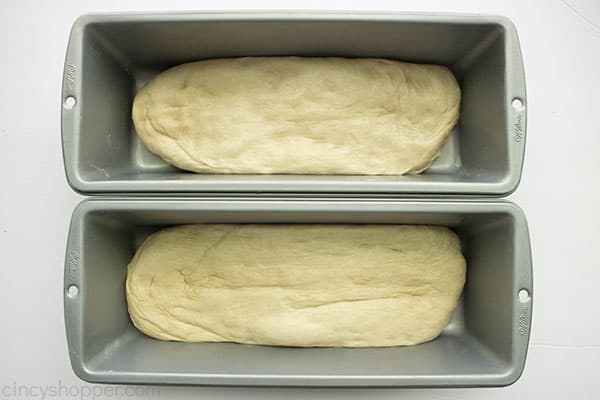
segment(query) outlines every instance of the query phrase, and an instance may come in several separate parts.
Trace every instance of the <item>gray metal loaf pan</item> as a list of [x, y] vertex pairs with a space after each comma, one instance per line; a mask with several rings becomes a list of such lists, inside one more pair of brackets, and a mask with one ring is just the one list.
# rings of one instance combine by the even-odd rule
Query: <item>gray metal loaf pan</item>
[[[68, 344], [72, 366], [78, 377], [91, 382], [158, 384], [275, 386], [449, 387], [509, 385], [518, 379], [524, 367], [529, 337], [532, 306], [532, 271], [528, 228], [522, 211], [512, 203], [496, 201], [397, 201], [290, 200], [285, 202], [270, 200], [198, 200], [188, 199], [156, 200], [128, 198], [124, 199], [93, 199], [82, 202], [73, 212], [66, 253], [64, 284], [64, 306]], [[125, 294], [126, 267], [136, 248], [149, 233], [171, 224], [208, 223], [306, 223], [432, 224], [452, 227], [461, 237], [467, 262], [467, 282], [457, 309], [441, 336], [430, 342], [414, 346], [379, 348], [298, 348], [246, 345], [231, 343], [189, 343], [160, 341], [144, 335], [133, 326], [128, 315]]]
[[[246, 193], [342, 193], [357, 195], [372, 193], [406, 195], [506, 195], [515, 189], [520, 179], [525, 146], [526, 106], [525, 80], [517, 33], [511, 21], [501, 17], [446, 15], [340, 13], [187, 13], [170, 14], [87, 15], [79, 18], [73, 26], [67, 51], [63, 81], [62, 138], [66, 173], [70, 185], [77, 191], [90, 194], [119, 193], [241, 194]], [[363, 57], [382, 57], [414, 62], [442, 64], [452, 68], [462, 88], [461, 118], [443, 149], [441, 155], [427, 172], [417, 176], [221, 175], [188, 173], [171, 167], [145, 149], [136, 137], [131, 118], [131, 107], [136, 91], [162, 70], [181, 63], [208, 58], [277, 55]]]

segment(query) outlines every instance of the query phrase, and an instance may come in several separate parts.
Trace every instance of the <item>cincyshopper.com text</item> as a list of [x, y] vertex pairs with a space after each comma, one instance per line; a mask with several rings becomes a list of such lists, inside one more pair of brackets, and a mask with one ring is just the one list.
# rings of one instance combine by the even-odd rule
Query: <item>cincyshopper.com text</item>
[[39, 399], [43, 400], [50, 399], [78, 399], [83, 400], [131, 398], [158, 398], [160, 395], [160, 388], [155, 386], [101, 385], [84, 384], [80, 385], [70, 384], [65, 384], [59, 380], [56, 384], [45, 385], [25, 384], [20, 384], [15, 381], [9, 384], [1, 384], [0, 389], [0, 398], [5, 399]]

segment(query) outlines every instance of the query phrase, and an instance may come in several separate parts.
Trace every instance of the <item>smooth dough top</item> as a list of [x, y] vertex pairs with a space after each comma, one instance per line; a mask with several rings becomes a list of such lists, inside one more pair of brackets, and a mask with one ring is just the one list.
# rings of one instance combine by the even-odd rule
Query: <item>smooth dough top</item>
[[309, 57], [247, 57], [228, 59], [215, 59], [179, 65], [161, 73], [137, 93], [133, 105], [132, 115], [137, 135], [148, 149], [176, 167], [201, 173], [267, 174], [340, 174], [393, 175], [422, 172], [433, 162], [459, 117], [460, 89], [453, 74], [444, 66], [413, 64], [384, 59], [313, 58]]
[[148, 237], [136, 253], [128, 268], [126, 291], [129, 312], [134, 325], [148, 335], [159, 339], [195, 342], [229, 342], [289, 346], [327, 346], [360, 347], [410, 345], [432, 340], [441, 333], [456, 306], [465, 281], [466, 264], [457, 235], [445, 227], [390, 225], [187, 225], [164, 229]]

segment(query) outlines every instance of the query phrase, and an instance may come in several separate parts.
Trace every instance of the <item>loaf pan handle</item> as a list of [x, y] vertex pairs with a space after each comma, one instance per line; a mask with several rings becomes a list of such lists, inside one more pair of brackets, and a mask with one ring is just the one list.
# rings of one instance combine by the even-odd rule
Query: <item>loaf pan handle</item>
[[526, 132], [527, 118], [527, 106], [525, 74], [521, 50], [519, 42], [517, 30], [513, 23], [509, 19], [502, 17], [498, 17], [505, 33], [506, 86], [505, 105], [507, 111], [506, 116], [507, 138], [509, 169], [506, 182], [505, 193], [510, 194], [515, 190], [520, 182], [525, 153]]
[[83, 348], [83, 305], [86, 291], [82, 261], [84, 257], [83, 239], [84, 233], [84, 225], [87, 203], [85, 201], [76, 207], [72, 215], [67, 241], [64, 270], [63, 293], [64, 315], [67, 340], [70, 358], [73, 370], [79, 377], [85, 380], [88, 375], [84, 367]]
[[511, 204], [514, 210], [515, 224], [514, 247], [515, 248], [514, 259], [515, 270], [513, 286], [514, 290], [513, 297], [513, 319], [515, 326], [513, 330], [513, 367], [511, 375], [506, 383], [510, 384], [518, 380], [522, 373], [525, 365], [530, 337], [533, 306], [533, 283], [532, 260], [529, 232], [525, 216], [523, 211], [518, 206]]
[[77, 158], [79, 143], [79, 134], [81, 117], [82, 101], [82, 54], [84, 35], [89, 19], [86, 15], [77, 19], [73, 25], [70, 33], [64, 66], [61, 96], [61, 120], [62, 146], [64, 165], [67, 180], [70, 186], [77, 191], [81, 193], [83, 184], [78, 166], [80, 161]]

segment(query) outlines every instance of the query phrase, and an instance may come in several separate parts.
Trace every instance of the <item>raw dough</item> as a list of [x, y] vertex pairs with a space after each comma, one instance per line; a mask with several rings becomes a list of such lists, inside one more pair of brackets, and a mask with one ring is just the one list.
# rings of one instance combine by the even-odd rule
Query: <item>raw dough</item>
[[159, 339], [196, 342], [230, 342], [290, 346], [333, 346], [356, 347], [410, 345], [432, 340], [441, 333], [455, 308], [465, 280], [465, 264], [459, 239], [451, 230], [441, 227], [389, 225], [188, 225], [165, 229], [149, 236], [129, 263], [126, 287], [129, 312], [134, 325], [148, 335]]
[[440, 148], [458, 119], [460, 103], [460, 89], [452, 73], [444, 66], [414, 64], [382, 59], [306, 58], [298, 57], [248, 57], [233, 59], [217, 59], [180, 65], [161, 73], [139, 92], [134, 100], [132, 116], [138, 136], [148, 149], [173, 165], [186, 170], [205, 173], [268, 174], [272, 173], [391, 175], [423, 172], [439, 154]]

